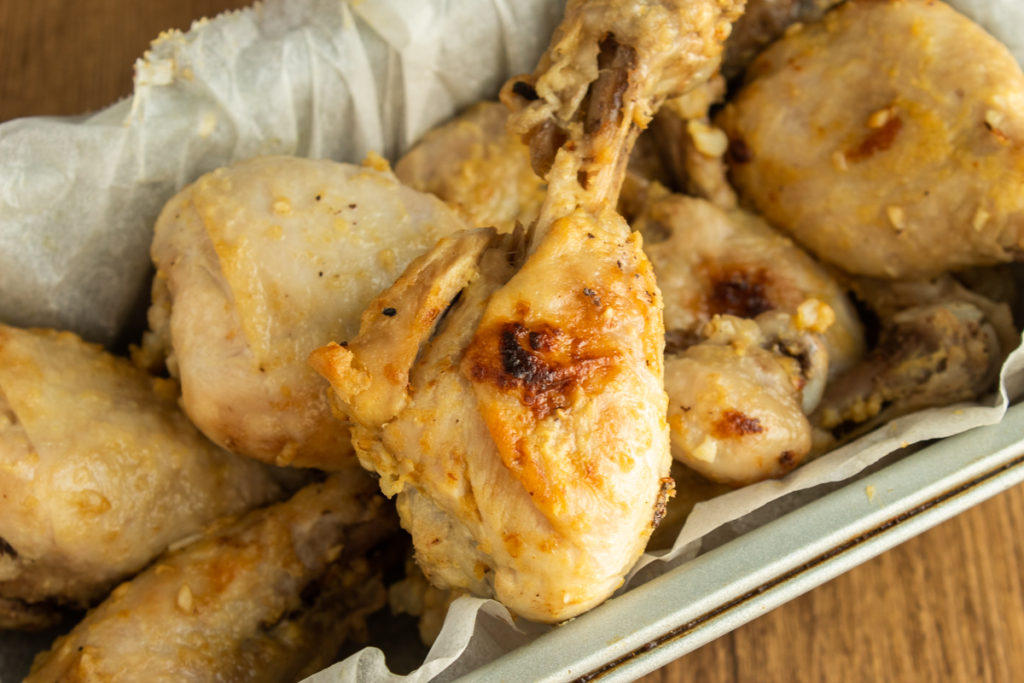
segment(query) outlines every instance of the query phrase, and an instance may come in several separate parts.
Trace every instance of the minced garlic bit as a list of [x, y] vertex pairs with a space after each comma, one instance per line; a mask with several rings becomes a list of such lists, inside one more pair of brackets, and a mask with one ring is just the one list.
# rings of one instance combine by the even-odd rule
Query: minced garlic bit
[[867, 125], [869, 128], [876, 129], [881, 128], [889, 122], [895, 112], [895, 108], [893, 106], [889, 106], [874, 113], [868, 118]]
[[728, 138], [722, 130], [701, 120], [694, 119], [687, 122], [687, 131], [693, 141], [696, 148], [702, 155], [713, 158], [720, 157], [724, 155], [728, 147]]
[[362, 164], [364, 167], [368, 167], [383, 172], [388, 172], [391, 170], [389, 162], [379, 154], [377, 152], [371, 150], [367, 154]]
[[187, 584], [183, 584], [180, 588], [177, 595], [176, 602], [177, 607], [185, 614], [192, 614], [195, 610], [195, 605], [193, 595], [191, 589]]
[[898, 231], [902, 231], [905, 227], [905, 213], [902, 207], [890, 205], [886, 207], [886, 213], [889, 220], [893, 227]]
[[292, 211], [292, 207], [290, 201], [286, 198], [277, 198], [273, 204], [273, 212], [278, 215], [289, 215]]
[[693, 457], [701, 461], [710, 463], [715, 461], [717, 454], [717, 443], [708, 435], [692, 453]]
[[876, 488], [872, 485], [868, 485], [865, 489], [865, 493], [867, 498], [869, 502], [873, 501], [875, 494]]
[[795, 322], [798, 330], [819, 333], [824, 333], [835, 322], [836, 316], [831, 306], [815, 298], [810, 298], [801, 303], [797, 309]]
[[984, 207], [979, 206], [973, 218], [972, 225], [975, 231], [981, 231], [984, 227], [990, 217], [990, 215]]
[[992, 128], [999, 129], [1005, 118], [1005, 114], [999, 111], [992, 109], [988, 109], [985, 113], [984, 118], [985, 122]]

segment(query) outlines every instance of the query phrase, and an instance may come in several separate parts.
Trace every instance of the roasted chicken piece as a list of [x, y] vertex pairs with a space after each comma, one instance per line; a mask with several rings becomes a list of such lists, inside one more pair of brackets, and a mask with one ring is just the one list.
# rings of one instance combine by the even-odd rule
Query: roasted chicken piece
[[665, 381], [670, 400], [668, 413], [673, 457], [713, 481], [737, 486], [784, 475], [802, 462], [812, 448], [812, 426], [807, 416], [816, 408], [825, 385], [828, 364], [819, 329], [802, 329], [785, 313], [765, 313], [752, 320], [726, 315], [713, 317], [702, 332], [703, 340], [677, 353], [665, 356]]
[[502, 232], [510, 232], [518, 222], [527, 226], [536, 219], [545, 195], [545, 183], [534, 171], [529, 162], [528, 149], [519, 137], [507, 131], [508, 109], [500, 103], [484, 101], [475, 105], [451, 121], [427, 133], [395, 166], [395, 175], [409, 187], [436, 195], [457, 211], [472, 226], [495, 226]]
[[724, 211], [707, 201], [663, 192], [651, 195], [632, 225], [643, 235], [665, 303], [666, 345], [666, 385], [673, 457], [718, 482], [740, 485], [784, 474], [801, 462], [812, 449], [812, 426], [807, 416], [816, 408], [827, 379], [854, 365], [864, 353], [863, 330], [853, 306], [835, 279], [792, 241], [773, 230], [761, 218], [740, 210]]
[[[830, 274], [789, 239], [770, 228], [762, 219], [740, 210], [724, 211], [707, 201], [668, 193], [657, 183], [645, 179], [659, 174], [656, 148], [631, 156], [628, 198], [620, 199], [619, 209], [631, 214], [633, 227], [641, 233], [663, 295], [667, 333], [666, 376], [673, 455], [709, 477], [735, 485], [781, 474], [800, 463], [811, 448], [811, 426], [806, 414], [815, 408], [827, 374], [831, 377], [855, 364], [864, 353], [863, 332], [852, 304]], [[472, 212], [483, 225], [500, 217], [495, 207], [512, 207], [523, 197], [534, 196], [519, 189], [522, 185], [540, 190], [543, 180], [520, 173], [529, 167], [527, 147], [513, 143], [495, 121], [486, 129], [474, 125], [485, 110], [489, 120], [506, 117], [486, 102], [429, 134], [407, 158], [415, 160], [416, 173], [407, 176], [417, 189], [429, 189]], [[730, 328], [747, 332], [727, 340], [722, 328], [704, 335], [704, 328], [717, 314], [751, 319], [769, 311], [788, 312], [789, 342], [781, 344], [776, 332], [751, 331], [738, 322]], [[502, 168], [518, 170], [521, 186], [490, 185], [486, 176], [475, 172], [481, 149], [490, 150], [489, 158]], [[791, 350], [799, 347], [798, 357], [812, 347], [815, 364], [797, 362]], [[672, 101], [701, 100], [696, 109], [706, 108], [708, 103], [692, 93]], [[464, 144], [464, 137], [472, 131], [474, 145]], [[531, 216], [536, 207], [528, 202], [523, 211]], [[724, 428], [715, 425], [746, 425], [746, 429]], [[645, 133], [638, 141], [657, 139]], [[514, 213], [504, 208], [503, 220]], [[761, 390], [761, 382], [774, 389]]]
[[265, 681], [274, 683], [299, 680], [334, 662], [341, 642], [365, 629], [364, 616], [383, 606], [387, 597], [378, 572], [364, 555], [373, 545], [398, 528], [394, 515], [365, 472], [355, 467], [299, 491], [291, 500], [252, 512], [236, 520], [224, 520], [200, 538], [159, 558], [151, 568], [120, 586], [67, 635], [58, 639], [50, 650], [37, 656], [27, 681]]
[[362, 463], [380, 473], [383, 492], [396, 496], [404, 526], [411, 532], [419, 565], [436, 585], [496, 596], [514, 612], [534, 620], [556, 622], [579, 614], [610, 596], [640, 554], [659, 517], [671, 485], [662, 370], [663, 331], [660, 296], [638, 238], [613, 210], [634, 137], [664, 98], [682, 91], [712, 72], [737, 8], [728, 3], [687, 0], [678, 2], [572, 2], [536, 74], [507, 83], [503, 96], [515, 105], [514, 130], [529, 133], [534, 167], [548, 178], [548, 191], [539, 217], [528, 233], [495, 238], [493, 231], [473, 231], [445, 240], [419, 260], [365, 312], [359, 335], [345, 346], [333, 345], [318, 350], [310, 361], [333, 385], [339, 407], [354, 421], [353, 440]]
[[991, 300], [964, 287], [947, 274], [927, 281], [891, 281], [863, 278], [852, 280], [854, 290], [879, 319], [879, 340], [861, 363], [855, 365], [829, 385], [814, 419], [822, 428], [833, 431], [840, 440], [848, 440], [892, 419], [917, 410], [975, 398], [992, 388], [1006, 354], [1021, 343], [1008, 305]]
[[152, 256], [157, 269], [150, 318], [151, 330], [138, 357], [143, 364], [154, 365], [165, 359], [171, 375], [180, 378], [185, 412], [208, 437], [227, 449], [271, 463], [329, 469], [353, 463], [348, 426], [332, 416], [324, 396], [328, 386], [305, 363], [310, 350], [331, 340], [356, 334], [359, 315], [375, 294], [395, 278], [414, 256], [465, 224], [437, 199], [403, 187], [386, 168], [361, 167], [322, 160], [270, 157], [251, 160], [205, 175], [168, 202], [156, 224]]
[[151, 378], [127, 361], [113, 356], [69, 333], [0, 327], [0, 628], [40, 627], [58, 618], [56, 607], [84, 608], [102, 597], [114, 584], [143, 567], [172, 543], [197, 532], [218, 516], [238, 513], [284, 495], [269, 467], [221, 450], [202, 437], [177, 407], [178, 387], [172, 380]]
[[790, 32], [764, 52], [749, 68], [745, 85], [715, 120], [729, 135], [732, 177], [741, 194], [773, 224], [783, 229], [820, 258], [858, 275], [918, 279], [961, 267], [1019, 260], [1024, 246], [1024, 73], [1008, 50], [971, 21], [937, 0], [850, 0], [826, 15], [825, 19]]

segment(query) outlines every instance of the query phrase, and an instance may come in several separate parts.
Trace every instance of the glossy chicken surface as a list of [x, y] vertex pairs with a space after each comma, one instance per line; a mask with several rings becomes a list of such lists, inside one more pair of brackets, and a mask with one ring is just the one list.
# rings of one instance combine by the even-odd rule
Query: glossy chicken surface
[[194, 541], [163, 556], [142, 574], [116, 588], [108, 599], [92, 611], [69, 634], [58, 639], [50, 650], [37, 656], [27, 681], [264, 681], [271, 683], [299, 680], [332, 662], [342, 641], [364, 629], [363, 617], [384, 604], [385, 592], [379, 576], [362, 554], [398, 527], [367, 474], [357, 468], [334, 474], [324, 482], [310, 485], [285, 502], [249, 513], [237, 520], [226, 519]]
[[157, 271], [144, 356], [165, 359], [171, 374], [181, 379], [185, 412], [208, 437], [229, 450], [275, 464], [327, 468], [352, 463], [349, 429], [332, 415], [324, 397], [329, 387], [305, 363], [310, 350], [328, 341], [356, 334], [359, 315], [374, 295], [397, 276], [408, 262], [441, 237], [465, 226], [456, 215], [435, 198], [407, 189], [387, 170], [299, 158], [269, 157], [253, 159], [204, 176], [169, 201], [156, 225], [152, 254]]
[[284, 495], [267, 467], [221, 450], [201, 436], [177, 407], [178, 387], [170, 380], [151, 378], [125, 360], [113, 356], [71, 334], [0, 326], [0, 605], [1, 627], [41, 626], [55, 618], [54, 607], [85, 607], [97, 600], [117, 582], [142, 568], [171, 544], [198, 531], [219, 516], [239, 513]]
[[1018, 260], [1024, 245], [1024, 73], [1007, 49], [973, 23], [941, 2], [927, 0], [850, 0], [817, 22], [789, 32], [760, 56], [748, 70], [744, 87], [715, 120], [729, 134], [732, 177], [739, 190], [764, 216], [818, 256], [856, 274], [890, 278], [921, 278], [954, 268]]
[[580, 613], [609, 597], [638, 557], [661, 514], [670, 483], [662, 367], [663, 331], [660, 296], [638, 238], [613, 210], [633, 140], [663, 98], [682, 91], [712, 70], [737, 7], [708, 2], [644, 3], [572, 2], [536, 74], [509, 82], [504, 95], [517, 108], [512, 127], [530, 136], [533, 166], [548, 179], [548, 193], [531, 233], [498, 237], [491, 231], [473, 231], [445, 240], [419, 260], [365, 312], [359, 335], [345, 346], [334, 345], [318, 350], [310, 360], [335, 388], [338, 406], [354, 421], [353, 440], [362, 463], [380, 473], [383, 492], [396, 496], [403, 524], [412, 534], [418, 562], [434, 584], [495, 596], [516, 613], [531, 619], [556, 623]]

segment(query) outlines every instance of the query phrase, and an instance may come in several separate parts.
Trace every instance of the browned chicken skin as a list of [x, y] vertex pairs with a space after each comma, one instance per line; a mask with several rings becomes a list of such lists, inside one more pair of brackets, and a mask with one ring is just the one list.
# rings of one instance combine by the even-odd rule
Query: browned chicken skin
[[120, 586], [67, 635], [58, 639], [50, 650], [37, 656], [27, 681], [225, 681], [278, 682], [299, 680], [334, 661], [339, 646], [347, 637], [364, 629], [363, 616], [385, 604], [385, 592], [377, 571], [363, 556], [375, 543], [398, 529], [394, 516], [364, 471], [349, 469], [300, 491], [290, 500], [249, 514], [236, 520], [225, 519], [198, 539], [161, 557], [151, 568]]
[[737, 5], [698, 1], [669, 2], [572, 2], [536, 74], [509, 82], [504, 95], [519, 109], [512, 126], [530, 137], [534, 166], [548, 177], [548, 194], [526, 244], [521, 234], [495, 239], [490, 231], [469, 232], [445, 241], [418, 261], [366, 311], [358, 338], [316, 351], [312, 364], [332, 382], [340, 406], [355, 422], [353, 442], [364, 465], [378, 471], [385, 494], [396, 495], [404, 526], [412, 533], [419, 564], [435, 584], [495, 596], [516, 613], [535, 620], [560, 622], [607, 599], [639, 556], [663, 508], [669, 464], [662, 371], [663, 330], [660, 298], [649, 263], [614, 207], [633, 140], [665, 97], [681, 92], [712, 72]]

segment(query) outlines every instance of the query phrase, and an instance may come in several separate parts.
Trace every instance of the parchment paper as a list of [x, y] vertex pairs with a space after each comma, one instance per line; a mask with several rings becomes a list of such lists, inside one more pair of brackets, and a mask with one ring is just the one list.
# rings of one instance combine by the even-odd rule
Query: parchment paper
[[[160, 208], [178, 189], [208, 170], [259, 154], [284, 153], [358, 162], [370, 149], [394, 158], [431, 127], [474, 101], [493, 97], [506, 77], [531, 70], [561, 15], [563, 0], [484, 0], [456, 3], [437, 0], [270, 0], [256, 7], [195, 24], [189, 32], [165, 32], [136, 65], [135, 96], [89, 117], [20, 119], [0, 125], [0, 320], [11, 324], [62, 327], [107, 344], [114, 340], [134, 306], [146, 295], [151, 227]], [[1024, 390], [1024, 350], [1018, 349], [1007, 359], [997, 394], [982, 402], [926, 411], [899, 420], [799, 469], [786, 478], [741, 489], [696, 506], [670, 552], [643, 557], [645, 579], [694, 555], [704, 535], [789, 493], [849, 477], [900, 447], [999, 421], [1009, 402]], [[389, 673], [380, 650], [371, 647], [308, 679], [316, 682], [450, 679], [534, 638], [549, 628], [515, 620], [495, 601], [464, 598], [454, 603], [442, 631], [421, 668], [406, 678]], [[1024, 63], [1024, 4], [1018, 0], [956, 0], [951, 3], [989, 29]]]

